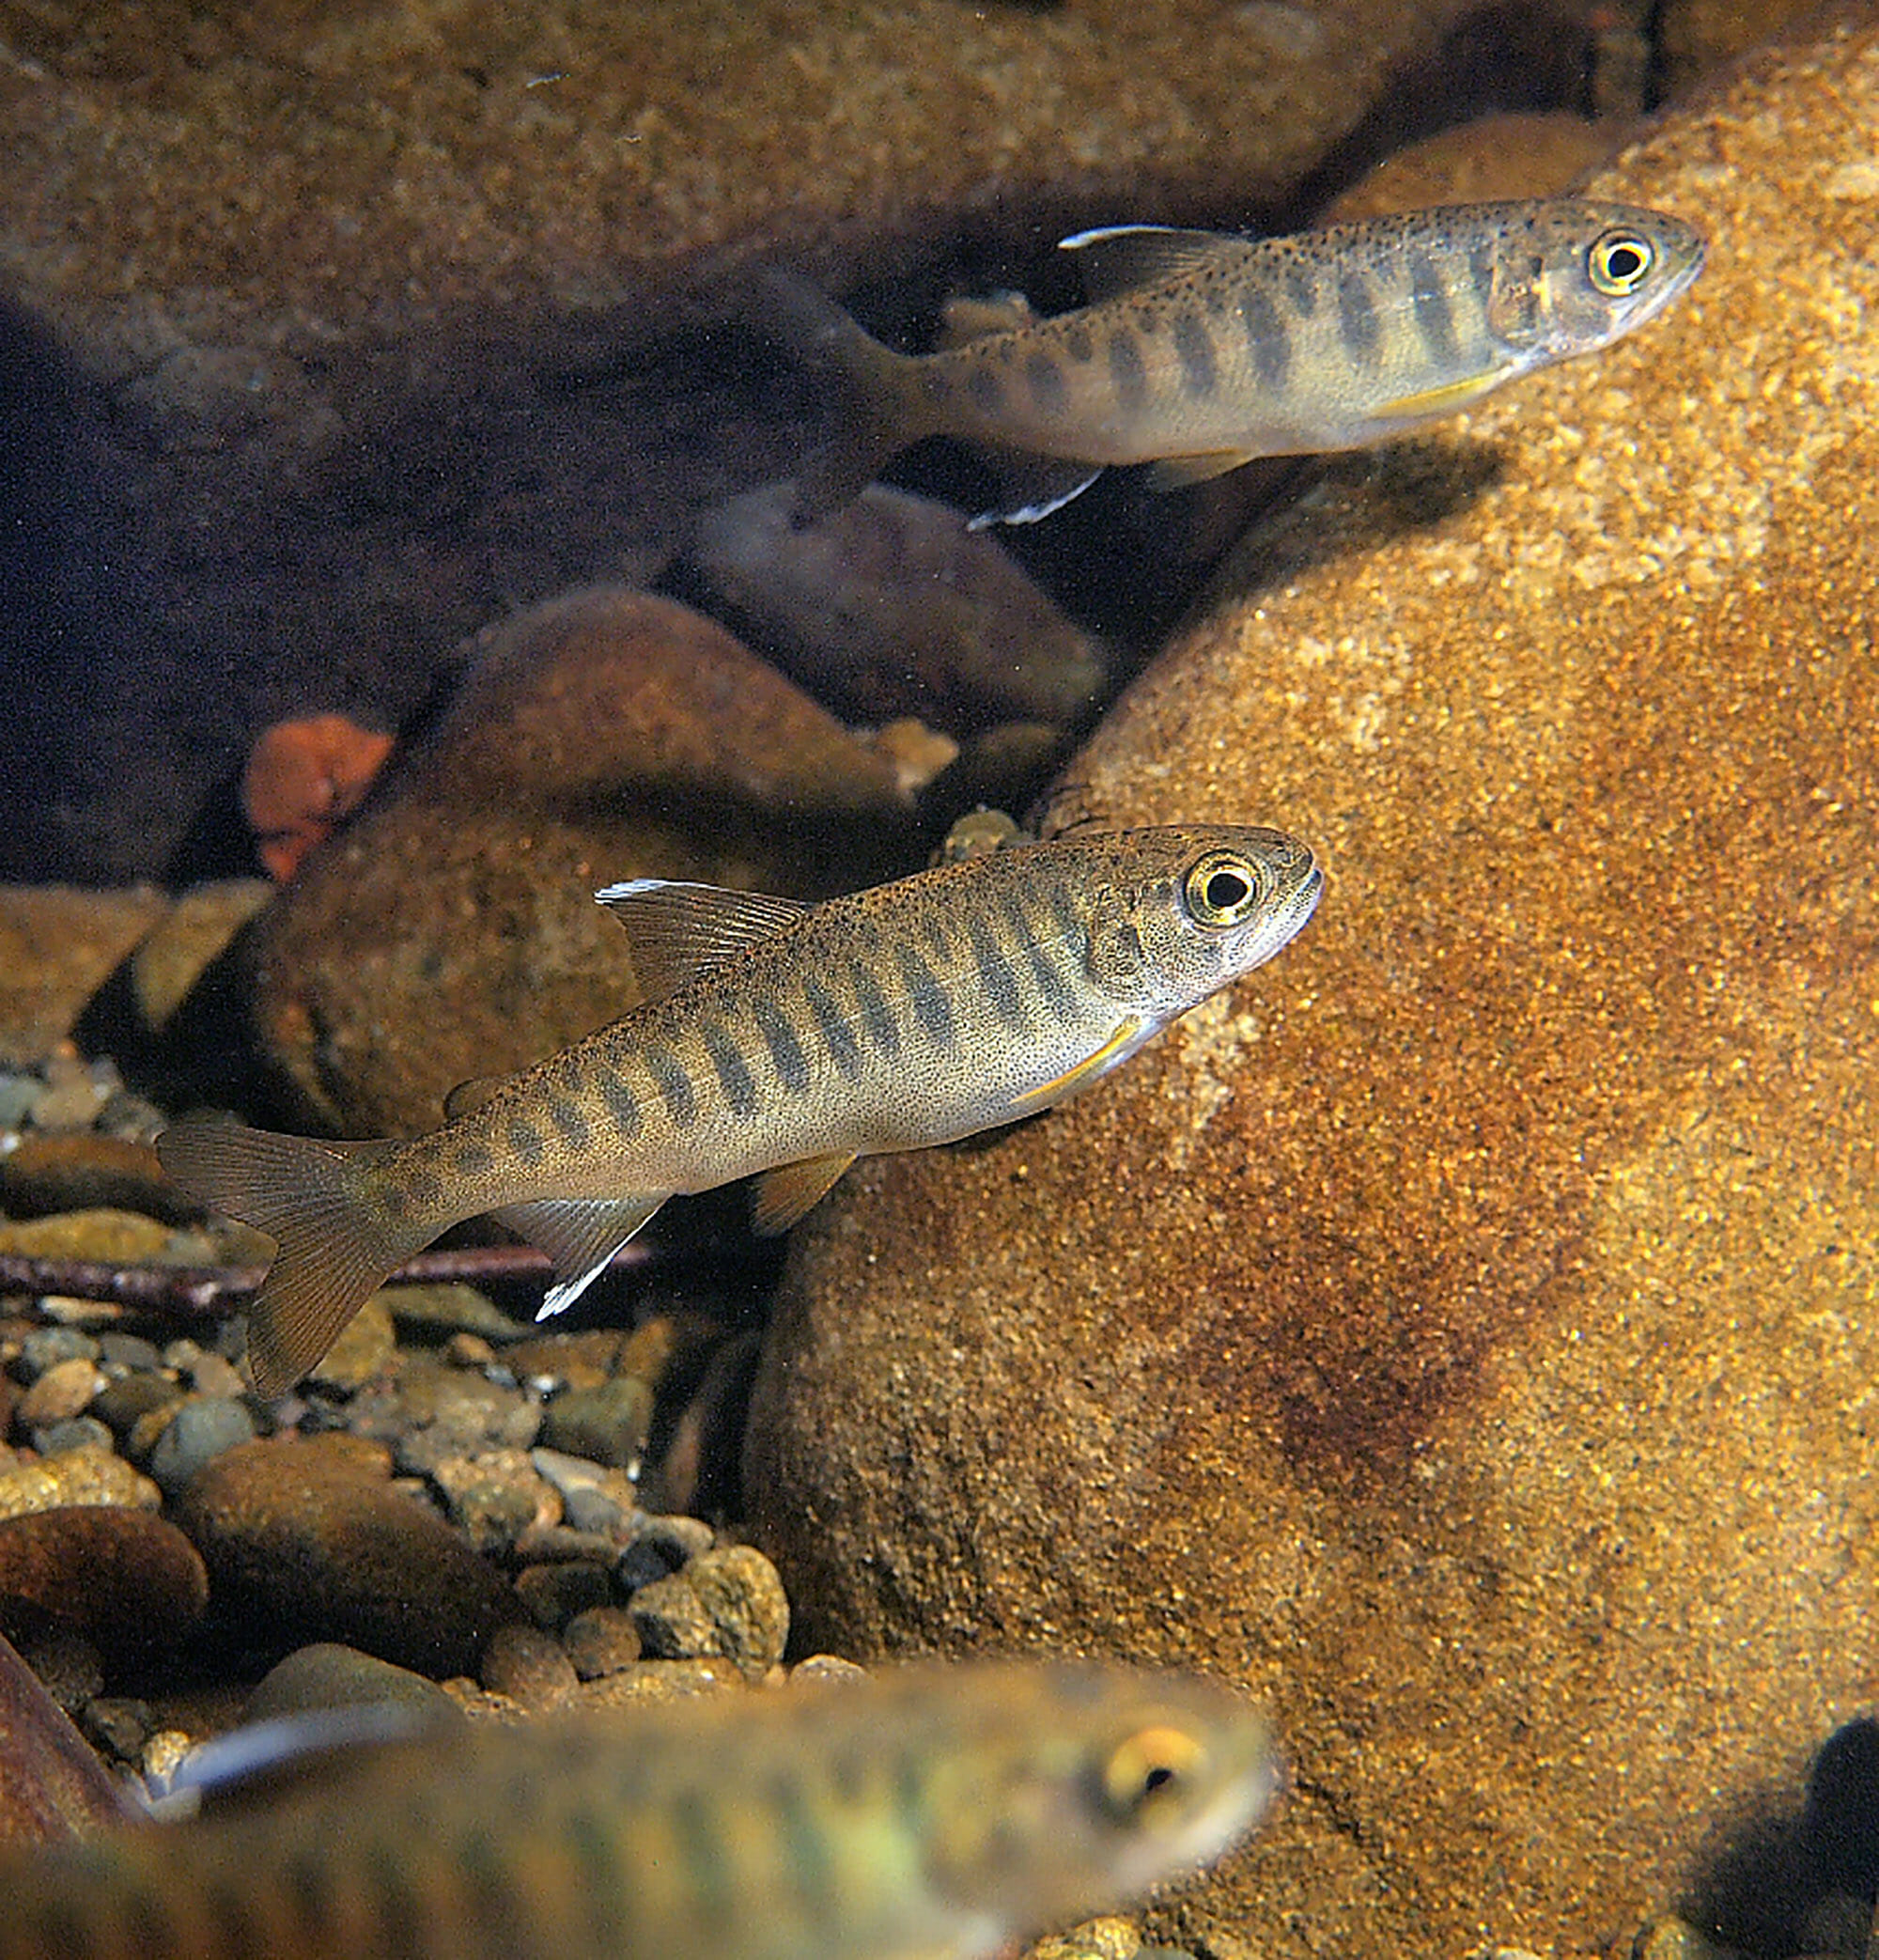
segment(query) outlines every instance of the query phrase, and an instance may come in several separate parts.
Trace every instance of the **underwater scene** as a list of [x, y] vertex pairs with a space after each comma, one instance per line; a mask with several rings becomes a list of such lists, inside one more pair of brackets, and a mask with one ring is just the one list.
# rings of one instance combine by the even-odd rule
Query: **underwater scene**
[[451, 0], [0, 0], [0, 755], [15, 801], [0, 835], [0, 1960], [1795, 1960], [1879, 1950], [1879, 0], [551, 0], [529, 9]]

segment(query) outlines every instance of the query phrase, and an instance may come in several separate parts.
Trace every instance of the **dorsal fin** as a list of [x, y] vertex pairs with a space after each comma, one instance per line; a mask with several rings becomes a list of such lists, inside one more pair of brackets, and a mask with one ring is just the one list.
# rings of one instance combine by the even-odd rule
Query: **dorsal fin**
[[483, 1107], [503, 1088], [510, 1078], [491, 1075], [469, 1078], [458, 1083], [448, 1092], [443, 1100], [443, 1112], [447, 1121], [453, 1121]]
[[1035, 326], [1040, 317], [1023, 293], [1010, 289], [1001, 289], [986, 296], [956, 296], [946, 300], [941, 309], [941, 325], [936, 345], [942, 350], [952, 350], [986, 335]]
[[812, 908], [801, 901], [726, 889], [700, 882], [644, 879], [623, 881], [596, 892], [597, 901], [612, 910], [628, 932], [635, 972], [647, 1002], [663, 999], [725, 962], [794, 926]]
[[1146, 225], [1126, 225], [1085, 230], [1059, 241], [1059, 249], [1076, 252], [1086, 295], [1092, 303], [1117, 297], [1141, 288], [1212, 272], [1250, 250], [1250, 241], [1232, 234]]

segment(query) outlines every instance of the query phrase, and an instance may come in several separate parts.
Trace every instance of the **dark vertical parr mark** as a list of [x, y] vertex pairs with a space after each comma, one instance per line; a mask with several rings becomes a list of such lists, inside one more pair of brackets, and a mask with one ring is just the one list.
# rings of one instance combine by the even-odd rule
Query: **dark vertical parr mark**
[[1144, 362], [1132, 332], [1119, 328], [1113, 331], [1109, 343], [1108, 363], [1118, 407], [1124, 413], [1135, 413], [1141, 411], [1146, 399], [1146, 373]]
[[1069, 329], [1064, 334], [1063, 345], [1064, 352], [1071, 361], [1078, 364], [1087, 364], [1094, 358], [1094, 348], [1090, 334], [1086, 328], [1079, 325]]
[[1318, 297], [1317, 280], [1312, 271], [1304, 265], [1294, 262], [1284, 266], [1283, 274], [1290, 304], [1294, 313], [1300, 321], [1310, 320], [1315, 312]]
[[819, 981], [812, 976], [805, 976], [802, 983], [805, 997], [816, 1021], [821, 1037], [838, 1072], [846, 1079], [852, 1080], [861, 1072], [862, 1057], [859, 1043], [835, 1000]]
[[665, 1105], [670, 1120], [678, 1128], [688, 1128], [696, 1121], [697, 1110], [695, 1089], [689, 1073], [676, 1054], [662, 1045], [653, 1044], [644, 1052], [645, 1065]]
[[1407, 256], [1413, 306], [1418, 327], [1425, 346], [1437, 362], [1447, 366], [1454, 364], [1458, 349], [1452, 310], [1437, 268], [1428, 253], [1413, 248]]
[[540, 1162], [546, 1144], [540, 1132], [534, 1125], [518, 1116], [507, 1125], [506, 1137], [512, 1153], [522, 1164], [533, 1167]]
[[971, 369], [967, 381], [967, 392], [975, 407], [989, 417], [1001, 414], [1004, 408], [1004, 388], [1001, 378], [988, 366], [979, 365]]
[[920, 1030], [941, 1048], [951, 1048], [956, 1037], [952, 1009], [939, 978], [916, 948], [904, 945], [896, 948], [896, 962]]
[[1284, 387], [1291, 365], [1291, 338], [1277, 306], [1263, 288], [1249, 285], [1239, 301], [1242, 323], [1255, 379], [1261, 387], [1276, 395]]
[[1344, 350], [1356, 366], [1366, 366], [1372, 364], [1378, 345], [1379, 326], [1374, 297], [1366, 275], [1358, 269], [1346, 269], [1338, 274], [1337, 290], [1340, 334]]
[[897, 1058], [901, 1046], [901, 1033], [884, 992], [873, 974], [861, 960], [849, 962], [849, 979], [871, 1042], [879, 1053], [889, 1059]]
[[734, 1114], [743, 1118], [753, 1114], [757, 1106], [753, 1079], [731, 1033], [721, 1022], [707, 1019], [701, 1023], [701, 1037], [711, 1060], [727, 1104]]
[[1048, 415], [1061, 415], [1067, 407], [1068, 394], [1065, 379], [1055, 354], [1040, 350], [1027, 359], [1024, 371], [1033, 405], [1039, 412]]
[[767, 1809], [779, 1823], [789, 1867], [799, 1896], [807, 1902], [817, 1918], [825, 1916], [836, 1902], [837, 1867], [833, 1852], [819, 1822], [818, 1808], [804, 1792], [799, 1775], [785, 1774], [772, 1777], [767, 1795]]
[[735, 1887], [727, 1849], [706, 1800], [695, 1791], [677, 1791], [670, 1798], [671, 1823], [693, 1897], [707, 1929], [713, 1921], [722, 1921], [732, 1907]]
[[599, 1071], [598, 1085], [601, 1097], [619, 1138], [624, 1141], [629, 1141], [638, 1136], [643, 1126], [643, 1118], [638, 1099], [628, 1081], [616, 1069], [603, 1066]]
[[1176, 315], [1172, 323], [1172, 338], [1182, 372], [1183, 390], [1189, 397], [1207, 397], [1216, 391], [1218, 375], [1212, 341], [1203, 320], [1194, 313], [1183, 312]]
[[976, 912], [968, 918], [968, 931], [975, 961], [980, 987], [993, 1010], [1005, 1024], [1017, 1029], [1025, 1026], [1026, 1017], [1017, 978], [998, 941], [989, 921]]
[[800, 1041], [786, 1016], [774, 1003], [761, 999], [753, 1002], [753, 1012], [770, 1055], [773, 1069], [782, 1087], [791, 1095], [800, 1095], [810, 1087], [811, 1072]]
[[1061, 1019], [1066, 1017], [1074, 1004], [1075, 995], [1067, 978], [1045, 951], [1038, 930], [1014, 894], [1005, 897], [1004, 910], [1014, 928], [1016, 942], [1023, 949], [1037, 990], [1048, 1013]]
[[557, 1096], [551, 1100], [549, 1107], [551, 1118], [558, 1134], [570, 1149], [585, 1149], [591, 1142], [590, 1125], [579, 1105], [570, 1096]]

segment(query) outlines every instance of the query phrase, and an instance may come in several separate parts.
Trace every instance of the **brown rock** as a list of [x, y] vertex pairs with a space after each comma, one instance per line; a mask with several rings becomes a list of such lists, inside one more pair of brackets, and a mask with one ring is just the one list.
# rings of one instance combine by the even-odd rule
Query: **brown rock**
[[152, 1649], [168, 1649], [185, 1639], [202, 1616], [208, 1598], [208, 1578], [202, 1560], [182, 1531], [147, 1509], [100, 1504], [59, 1508], [0, 1520], [0, 1616], [9, 1602], [22, 1601], [76, 1628], [110, 1660], [145, 1656]]
[[87, 1407], [106, 1379], [95, 1361], [86, 1357], [76, 1356], [47, 1368], [33, 1383], [18, 1404], [16, 1418], [22, 1428], [28, 1429], [77, 1416]]
[[153, 1034], [162, 1034], [205, 972], [227, 948], [234, 937], [273, 895], [273, 887], [262, 879], [230, 879], [199, 885], [185, 893], [134, 950], [130, 970], [133, 997], [145, 1028]]
[[132, 1805], [71, 1722], [8, 1641], [0, 1636], [0, 1757], [8, 1770], [0, 1780], [0, 1843], [57, 1843], [128, 1821]]
[[69, 1035], [93, 996], [164, 911], [167, 902], [154, 888], [107, 892], [0, 885], [0, 1066], [36, 1065]]
[[1879, 1516], [1867, 1412], [1876, 1365], [1869, 1248], [1879, 1237], [1878, 754], [1879, 479], [1879, 27], [1871, 11], [1763, 55], [1592, 185], [1702, 218], [1712, 268], [1680, 307], [1629, 344], [1513, 391], [1444, 437], [1336, 467], [1321, 498], [1248, 543], [1222, 578], [1216, 606], [1135, 689], [1067, 774], [1107, 821], [1266, 817], [1318, 845], [1331, 879], [1317, 923], [1271, 969], [1192, 1016], [1098, 1092], [986, 1148], [877, 1161], [801, 1229], [753, 1407], [745, 1486], [810, 1641], [868, 1656], [905, 1646], [1060, 1645], [1204, 1660], [1272, 1699], [1295, 1765], [1292, 1799], [1271, 1832], [1182, 1910], [1184, 1941], [1282, 1954], [1600, 1949], [1690, 1882], [1703, 1841], [1762, 1788], [1782, 1785], [1879, 1675], [1869, 1568]]
[[179, 1498], [178, 1516], [208, 1563], [220, 1609], [245, 1617], [249, 1638], [287, 1646], [324, 1640], [342, 1642], [435, 1678], [469, 1672], [494, 1627], [521, 1617], [514, 1594], [487, 1563], [431, 1512], [389, 1486], [386, 1452], [355, 1437], [327, 1435], [306, 1439], [268, 1439], [239, 1446], [211, 1460]]
[[117, 1505], [157, 1510], [163, 1500], [159, 1487], [120, 1457], [100, 1445], [87, 1445], [0, 1471], [0, 1521], [70, 1506]]
[[17, 1147], [0, 1159], [0, 1205], [11, 1218], [22, 1219], [85, 1209], [110, 1209], [136, 1212], [172, 1223], [201, 1219], [203, 1210], [166, 1178], [149, 1143], [85, 1131], [79, 1134], [22, 1135]]
[[399, 1706], [437, 1722], [452, 1722], [458, 1719], [458, 1707], [436, 1683], [427, 1677], [339, 1643], [317, 1642], [297, 1649], [276, 1664], [257, 1685], [243, 1712], [243, 1722], [252, 1723], [329, 1710], [366, 1706]]
[[591, 894], [601, 883], [653, 874], [819, 895], [906, 866], [909, 821], [886, 766], [721, 629], [675, 602], [605, 587], [551, 602], [482, 636], [473, 671], [431, 740], [386, 786], [382, 799], [309, 864], [270, 916], [256, 944], [258, 1020], [272, 1050], [318, 1112], [342, 1129], [405, 1134], [436, 1127], [444, 1095], [465, 1078], [519, 1067], [617, 1016], [635, 999], [625, 935]]

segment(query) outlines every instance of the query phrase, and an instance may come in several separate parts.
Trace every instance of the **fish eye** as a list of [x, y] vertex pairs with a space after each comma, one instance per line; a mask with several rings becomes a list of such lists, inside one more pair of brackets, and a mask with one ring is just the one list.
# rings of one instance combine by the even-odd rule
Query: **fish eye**
[[1256, 864], [1237, 852], [1222, 850], [1206, 853], [1188, 871], [1184, 883], [1184, 900], [1188, 912], [1197, 925], [1222, 929], [1239, 925], [1260, 902], [1266, 892], [1265, 875]]
[[1204, 1769], [1206, 1758], [1203, 1747], [1190, 1733], [1167, 1723], [1150, 1723], [1132, 1733], [1110, 1751], [1101, 1768], [1101, 1797], [1106, 1811], [1118, 1823], [1137, 1823], [1172, 1806], [1185, 1795], [1195, 1777]]
[[1630, 230], [1617, 229], [1603, 234], [1592, 245], [1588, 258], [1588, 272], [1592, 285], [1599, 292], [1609, 297], [1625, 297], [1634, 292], [1649, 274], [1654, 262], [1654, 251], [1649, 241]]

